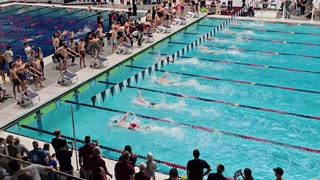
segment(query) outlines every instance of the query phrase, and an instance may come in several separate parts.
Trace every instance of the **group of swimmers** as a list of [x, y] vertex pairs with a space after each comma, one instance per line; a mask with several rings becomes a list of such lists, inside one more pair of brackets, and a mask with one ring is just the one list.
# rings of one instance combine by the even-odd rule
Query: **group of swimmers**
[[[139, 125], [138, 123], [134, 122], [126, 122], [127, 117], [131, 114], [135, 115], [134, 114], [130, 112], [127, 112], [119, 121], [117, 120], [113, 120], [112, 123], [120, 127], [126, 128], [131, 130], [135, 130], [140, 129], [148, 130], [152, 129], [152, 127], [147, 125]], [[138, 97], [134, 100], [137, 102], [136, 104], [145, 106], [150, 107], [157, 107], [157, 104], [155, 103], [144, 99], [142, 95], [141, 90], [138, 90]], [[165, 85], [174, 85], [175, 83], [175, 82], [167, 80], [168, 73], [166, 70], [165, 72], [161, 77], [156, 79], [155, 82], [158, 83]]]

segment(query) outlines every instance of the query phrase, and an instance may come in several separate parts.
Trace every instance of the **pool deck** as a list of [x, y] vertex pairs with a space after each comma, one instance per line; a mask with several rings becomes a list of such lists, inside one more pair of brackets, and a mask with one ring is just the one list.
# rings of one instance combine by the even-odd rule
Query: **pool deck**
[[[68, 86], [62, 86], [56, 83], [56, 80], [59, 75], [59, 71], [52, 70], [52, 63], [51, 56], [49, 56], [44, 59], [45, 63], [45, 71], [47, 80], [44, 82], [45, 88], [39, 89], [39, 91], [35, 91], [39, 94], [41, 100], [39, 104], [29, 108], [24, 108], [16, 104], [16, 101], [12, 98], [1, 104], [0, 109], [1, 119], [0, 124], [0, 128], [6, 125], [27, 113], [39, 107], [43, 104], [49, 102], [53, 100], [60, 95], [65, 93], [71, 89], [88, 80], [124, 61], [128, 58], [143, 51], [147, 49], [158, 42], [167, 37], [182, 29], [195, 21], [199, 20], [199, 17], [194, 19], [187, 19], [187, 25], [181, 26], [171, 26], [171, 33], [163, 34], [159, 34], [157, 33], [154, 37], [154, 43], [143, 44], [141, 48], [138, 48], [136, 43], [134, 43], [134, 49], [132, 54], [128, 55], [124, 55], [112, 54], [109, 47], [104, 47], [104, 51], [102, 57], [106, 57], [109, 61], [109, 65], [107, 67], [100, 69], [95, 69], [88, 67], [89, 63], [89, 58], [86, 59], [87, 64], [87, 68], [79, 70], [79, 66], [71, 67], [70, 66], [69, 70], [76, 73], [78, 77], [78, 83]], [[7, 92], [12, 94], [12, 88], [11, 83], [5, 83], [3, 87], [9, 91]], [[55, 5], [57, 7], [62, 7], [66, 8], [69, 6]], [[108, 8], [94, 8], [101, 10], [108, 10]], [[81, 6], [78, 8], [87, 8], [82, 6]], [[45, 4], [44, 6], [53, 6]], [[73, 6], [72, 8], [77, 8], [77, 6]], [[203, 13], [200, 17], [204, 17]], [[21, 4], [20, 2], [15, 4]], [[77, 63], [78, 58], [76, 58]]]

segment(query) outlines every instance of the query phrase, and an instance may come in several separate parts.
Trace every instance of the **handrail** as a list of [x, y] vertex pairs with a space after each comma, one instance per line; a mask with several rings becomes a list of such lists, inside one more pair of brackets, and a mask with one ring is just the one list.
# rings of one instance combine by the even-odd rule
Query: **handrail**
[[[32, 163], [30, 163], [30, 162], [19, 159], [5, 155], [5, 154], [0, 153], [0, 157], [2, 157], [2, 160], [1, 158], [0, 162], [3, 161], [4, 158], [6, 158], [10, 161], [11, 160], [15, 160], [19, 161], [25, 168], [25, 164], [27, 166], [34, 164]], [[74, 176], [73, 176], [69, 174], [64, 173], [59, 171], [54, 171], [57, 175], [69, 178], [72, 178], [74, 180], [84, 180], [84, 179]]]

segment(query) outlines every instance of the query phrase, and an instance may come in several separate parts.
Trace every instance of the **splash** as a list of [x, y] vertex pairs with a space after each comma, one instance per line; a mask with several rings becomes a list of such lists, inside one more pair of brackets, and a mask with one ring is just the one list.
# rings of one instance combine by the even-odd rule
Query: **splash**
[[176, 61], [173, 63], [177, 64], [186, 65], [184, 64], [197, 65], [202, 65], [202, 64], [199, 60], [199, 59], [195, 57], [193, 58], [187, 59]]

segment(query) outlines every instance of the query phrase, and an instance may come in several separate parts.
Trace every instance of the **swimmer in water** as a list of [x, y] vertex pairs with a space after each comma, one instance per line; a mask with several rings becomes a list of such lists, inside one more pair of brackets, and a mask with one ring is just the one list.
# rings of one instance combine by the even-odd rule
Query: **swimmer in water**
[[152, 102], [146, 101], [142, 96], [141, 90], [138, 90], [138, 96], [137, 101], [142, 104], [149, 106], [155, 106], [156, 104]]
[[168, 73], [166, 70], [165, 73], [156, 81], [158, 82], [165, 85], [173, 85], [173, 82], [167, 80], [166, 78], [168, 74]]
[[127, 112], [121, 119], [119, 122], [116, 120], [113, 121], [113, 124], [115, 124], [121, 127], [127, 128], [131, 130], [144, 129], [151, 129], [151, 127], [146, 125], [140, 125], [136, 123], [132, 122], [128, 123], [130, 122], [125, 122], [125, 121], [130, 114], [130, 112]]
[[207, 40], [211, 42], [215, 42], [215, 38], [207, 38]]
[[228, 28], [223, 31], [223, 32], [227, 34], [233, 34], [233, 32], [229, 29]]
[[201, 52], [207, 53], [210, 54], [218, 55], [224, 53], [219, 51], [214, 50], [210, 50], [209, 48], [204, 46], [200, 46], [199, 48]]

